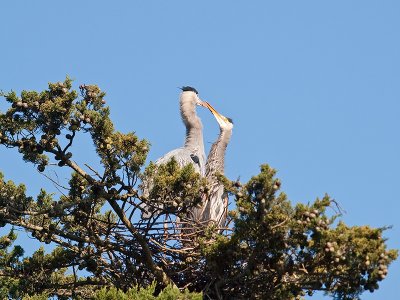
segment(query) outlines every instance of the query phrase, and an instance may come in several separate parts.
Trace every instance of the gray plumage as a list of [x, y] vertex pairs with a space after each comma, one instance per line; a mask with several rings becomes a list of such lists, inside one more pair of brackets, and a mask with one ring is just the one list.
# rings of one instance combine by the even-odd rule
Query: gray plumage
[[205, 170], [205, 176], [207, 179], [209, 186], [209, 192], [204, 196], [203, 205], [199, 208], [194, 208], [192, 217], [199, 222], [207, 222], [212, 221], [219, 227], [224, 226], [227, 217], [228, 197], [224, 190], [224, 186], [218, 181], [217, 176], [219, 174], [224, 174], [224, 161], [226, 149], [232, 134], [233, 124], [232, 120], [221, 115], [217, 112], [209, 105], [210, 110], [214, 115], [220, 127], [220, 133], [217, 140], [213, 144], [208, 155]]
[[156, 165], [164, 164], [171, 160], [172, 156], [177, 161], [180, 167], [186, 166], [188, 164], [192, 164], [197, 172], [204, 176], [205, 172], [205, 154], [203, 136], [203, 127], [200, 119], [196, 113], [196, 105], [202, 105], [202, 102], [196, 93], [192, 91], [183, 91], [180, 98], [180, 108], [181, 116], [186, 128], [186, 135], [184, 145], [183, 147], [173, 150], [169, 152], [155, 162]]
[[[183, 147], [171, 151], [155, 161], [156, 166], [157, 165], [165, 164], [173, 158], [175, 159], [180, 167], [183, 167], [189, 164], [193, 164], [195, 171], [204, 177], [205, 171], [205, 156], [203, 136], [203, 127], [200, 119], [196, 113], [196, 109], [197, 105], [204, 105], [203, 101], [199, 98], [197, 91], [191, 87], [183, 87], [180, 99], [180, 110], [181, 116], [186, 128], [186, 135]], [[145, 179], [142, 184], [143, 195], [148, 196], [152, 187], [152, 183], [151, 179]], [[144, 210], [142, 217], [147, 218], [151, 217], [153, 210], [145, 205], [141, 205]], [[160, 209], [163, 206], [159, 206]]]

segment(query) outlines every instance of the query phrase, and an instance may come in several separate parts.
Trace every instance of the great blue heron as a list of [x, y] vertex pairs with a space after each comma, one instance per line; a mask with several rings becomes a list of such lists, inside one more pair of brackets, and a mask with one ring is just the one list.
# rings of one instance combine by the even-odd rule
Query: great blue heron
[[[203, 128], [202, 123], [196, 112], [196, 106], [200, 105], [201, 106], [208, 107], [206, 103], [199, 98], [198, 92], [195, 88], [188, 86], [181, 87], [182, 92], [180, 98], [180, 110], [181, 116], [186, 128], [186, 135], [183, 147], [171, 151], [155, 161], [156, 166], [157, 165], [165, 164], [173, 158], [175, 159], [180, 167], [183, 167], [189, 164], [193, 165], [196, 172], [198, 172], [203, 177], [205, 173], [205, 154], [203, 136]], [[152, 183], [151, 179], [145, 179], [142, 184], [143, 195], [148, 196], [152, 187]], [[145, 219], [151, 217], [153, 208], [147, 205], [142, 205], [140, 206], [145, 209], [142, 215]], [[161, 204], [156, 207], [162, 208]]]
[[195, 221], [204, 222], [213, 221], [218, 227], [222, 227], [225, 223], [227, 215], [228, 197], [224, 190], [223, 184], [218, 180], [217, 175], [219, 174], [224, 175], [224, 161], [226, 149], [232, 135], [233, 123], [232, 119], [226, 117], [217, 112], [208, 102], [205, 102], [207, 106], [213, 114], [219, 125], [220, 129], [220, 133], [217, 139], [213, 144], [208, 155], [205, 168], [205, 176], [209, 185], [209, 189], [200, 208], [195, 208], [193, 211], [193, 217]]
[[206, 106], [205, 102], [200, 99], [196, 89], [188, 86], [183, 86], [180, 98], [180, 110], [182, 119], [186, 127], [186, 135], [184, 145], [183, 147], [173, 150], [169, 152], [155, 162], [156, 165], [165, 164], [173, 158], [177, 161], [180, 167], [192, 164], [197, 172], [204, 176], [205, 172], [205, 154], [203, 136], [203, 127], [200, 119], [196, 113], [196, 105]]

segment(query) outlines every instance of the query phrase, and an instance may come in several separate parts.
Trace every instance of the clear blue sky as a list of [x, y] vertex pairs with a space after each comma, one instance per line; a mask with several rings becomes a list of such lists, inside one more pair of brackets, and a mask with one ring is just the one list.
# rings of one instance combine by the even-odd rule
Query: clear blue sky
[[[125, 132], [134, 130], [141, 137], [149, 139], [152, 145], [149, 159], [153, 160], [182, 144], [184, 133], [178, 110], [178, 86], [193, 85], [199, 90], [201, 97], [209, 101], [222, 113], [233, 118], [235, 122], [234, 134], [226, 156], [226, 174], [235, 180], [239, 175], [243, 181], [258, 173], [260, 163], [267, 163], [276, 168], [283, 183], [282, 188], [293, 202], [311, 201], [327, 192], [337, 200], [347, 212], [343, 219], [350, 225], [394, 226], [386, 235], [390, 248], [399, 248], [400, 124], [400, 1], [122, 1], [13, 1], [0, 2], [0, 88], [4, 90], [45, 89], [48, 81], [62, 81], [67, 74], [74, 78], [76, 87], [82, 83], [95, 83], [107, 92], [107, 97], [117, 129]], [[36, 173], [32, 176], [33, 168], [20, 162], [17, 153], [0, 148], [0, 168], [8, 178], [21, 183], [29, 178], [31, 192], [36, 192], [40, 186], [53, 187]], [[363, 299], [397, 299], [400, 262], [395, 262], [389, 270], [389, 275], [375, 294], [364, 293]], [[207, 150], [218, 134], [217, 124], [208, 112], [203, 109], [200, 113], [204, 125]], [[91, 147], [81, 148], [83, 160], [92, 158]]]

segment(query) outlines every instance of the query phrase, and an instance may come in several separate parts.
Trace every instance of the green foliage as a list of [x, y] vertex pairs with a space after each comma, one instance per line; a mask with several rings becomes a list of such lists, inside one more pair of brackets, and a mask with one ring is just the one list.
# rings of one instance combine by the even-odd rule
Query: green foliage
[[30, 296], [28, 295], [23, 297], [22, 300], [46, 300], [48, 299], [48, 295], [44, 294], [39, 294], [41, 295], [34, 295]]
[[199, 174], [195, 172], [194, 167], [190, 164], [182, 168], [181, 169], [175, 159], [171, 159], [169, 162], [156, 168], [156, 166], [151, 163], [145, 170], [143, 178], [152, 178], [151, 182], [145, 182], [146, 186], [145, 189], [149, 189], [151, 185], [150, 193], [147, 197], [150, 199], [153, 206], [158, 203], [163, 205], [163, 210], [168, 213], [173, 213], [178, 214], [186, 212], [188, 208], [192, 207], [200, 203], [202, 199], [202, 192], [204, 192], [206, 188], [206, 184], [205, 180], [200, 178]]
[[236, 188], [232, 185], [226, 187], [237, 196], [237, 211], [230, 212], [235, 224], [232, 238], [221, 238], [204, 250], [208, 263], [210, 277], [218, 278], [218, 283], [222, 288], [225, 297], [234, 297], [239, 294], [248, 297], [257, 296], [270, 299], [294, 299], [303, 295], [305, 291], [310, 295], [316, 290], [324, 290], [340, 299], [356, 299], [365, 290], [373, 291], [379, 287], [378, 282], [384, 279], [387, 273], [387, 267], [397, 256], [397, 250], [387, 250], [382, 234], [385, 228], [374, 229], [367, 226], [357, 227], [349, 227], [340, 221], [335, 227], [333, 222], [340, 214], [330, 217], [326, 216], [326, 208], [335, 204], [328, 196], [309, 205], [300, 204], [293, 208], [284, 193], [277, 194], [281, 182], [273, 177], [276, 172], [267, 165], [262, 165], [260, 174], [251, 178], [247, 184], [240, 188]]
[[156, 289], [156, 284], [154, 283], [146, 288], [135, 288], [129, 289], [126, 293], [113, 287], [111, 288], [104, 288], [96, 292], [94, 299], [97, 300], [162, 300], [199, 300], [203, 299], [202, 294], [194, 292], [190, 293], [187, 289], [183, 292], [176, 288], [170, 285], [166, 287], [157, 295], [155, 291]]
[[[19, 245], [11, 247], [17, 237], [17, 236], [12, 228], [7, 235], [0, 237], [0, 271], [4, 274], [11, 272], [15, 268], [20, 267], [20, 261], [24, 253], [23, 249]], [[2, 276], [0, 278], [0, 298], [3, 299], [10, 295], [14, 297], [19, 296], [18, 286], [19, 288], [19, 280], [15, 278]]]
[[[15, 211], [16, 214], [20, 213], [20, 212], [30, 208], [33, 203], [33, 198], [25, 195], [26, 188], [24, 184], [16, 185], [11, 181], [5, 182], [3, 178], [3, 174], [0, 173], [0, 206], [7, 206], [9, 203], [12, 207], [10, 208]], [[0, 220], [2, 215], [4, 215], [0, 210]]]
[[[50, 83], [48, 89], [42, 92], [23, 91], [19, 97], [15, 92], [1, 94], [12, 106], [4, 113], [0, 113], [0, 145], [18, 150], [24, 160], [35, 165], [40, 173], [52, 168], [67, 167], [71, 170], [69, 181], [63, 183], [69, 191], [59, 196], [42, 190], [36, 197], [27, 196], [25, 185], [6, 180], [0, 172], [0, 228], [9, 225], [24, 229], [40, 242], [53, 244], [53, 251], [46, 253], [41, 247], [30, 256], [25, 256], [22, 247], [14, 244], [16, 235], [13, 229], [0, 238], [0, 299], [46, 299], [52, 297], [63, 299], [197, 299], [204, 297], [214, 299], [299, 299], [306, 294], [310, 295], [320, 289], [337, 299], [358, 299], [364, 291], [373, 292], [387, 276], [389, 266], [398, 256], [397, 250], [387, 249], [383, 235], [386, 228], [372, 228], [368, 226], [348, 226], [340, 221], [340, 210], [332, 214], [327, 214], [327, 208], [335, 208], [336, 202], [327, 195], [309, 204], [298, 204], [293, 206], [285, 194], [280, 192], [281, 182], [275, 177], [276, 171], [267, 165], [261, 166], [261, 172], [244, 184], [230, 181], [221, 174], [217, 177], [236, 204], [235, 209], [229, 212], [229, 229], [222, 233], [212, 225], [190, 224], [190, 209], [202, 203], [209, 189], [209, 183], [195, 172], [192, 164], [180, 169], [175, 159], [157, 168], [152, 162], [141, 174], [149, 149], [149, 142], [140, 139], [133, 133], [124, 134], [115, 130], [105, 99], [105, 94], [96, 85], [81, 85], [77, 91], [72, 90], [72, 81], [67, 77], [64, 82]], [[100, 166], [97, 170], [89, 166], [79, 166], [72, 158], [77, 134], [91, 138]], [[156, 211], [150, 218], [141, 218], [143, 211]], [[142, 195], [137, 189], [142, 178]], [[178, 288], [189, 287], [191, 292], [186, 290], [181, 293]], [[52, 179], [60, 189], [65, 188], [56, 180]]]

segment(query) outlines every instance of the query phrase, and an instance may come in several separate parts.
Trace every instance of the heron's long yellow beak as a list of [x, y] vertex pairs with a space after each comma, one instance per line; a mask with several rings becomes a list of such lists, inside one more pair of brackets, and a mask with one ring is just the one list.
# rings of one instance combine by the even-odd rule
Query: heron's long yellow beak
[[221, 118], [223, 116], [215, 110], [207, 101], [203, 101], [201, 105], [209, 109], [214, 116], [217, 116]]
[[200, 99], [200, 100], [197, 104], [203, 107], [208, 108], [208, 103], [207, 102]]
[[222, 125], [222, 124], [225, 125], [231, 124], [231, 126], [233, 126], [233, 122], [232, 119], [224, 116], [218, 112], [206, 101], [202, 101], [202, 106], [208, 108], [214, 116], [219, 124]]

